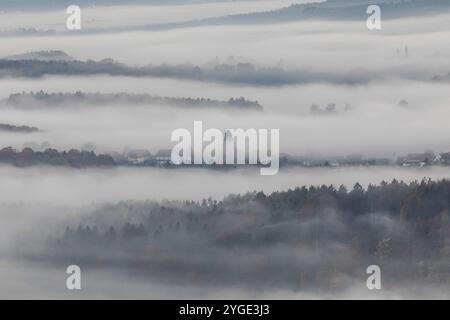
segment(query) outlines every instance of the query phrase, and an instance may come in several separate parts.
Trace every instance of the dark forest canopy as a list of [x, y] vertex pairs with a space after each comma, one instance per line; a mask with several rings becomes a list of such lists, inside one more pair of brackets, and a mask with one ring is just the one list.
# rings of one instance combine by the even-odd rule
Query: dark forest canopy
[[[228, 209], [244, 205], [260, 205], [283, 216], [283, 212], [296, 214], [300, 218], [315, 215], [330, 207], [343, 215], [350, 218], [375, 212], [385, 213], [393, 216], [397, 216], [405, 220], [413, 219], [428, 220], [450, 217], [450, 180], [445, 180], [434, 181], [425, 177], [422, 181], [416, 181], [408, 183], [395, 179], [388, 183], [384, 181], [378, 185], [369, 184], [367, 189], [357, 182], [350, 191], [343, 185], [339, 186], [329, 185], [299, 187], [285, 191], [278, 191], [267, 195], [261, 191], [250, 192], [245, 194], [229, 195], [222, 201], [214, 201], [210, 199], [205, 199], [200, 202], [186, 202], [181, 204], [195, 207], [201, 212], [208, 214], [223, 213]], [[164, 207], [180, 208], [180, 202], [164, 203]]]
[[241, 195], [230, 195], [222, 201], [212, 200], [176, 202], [171, 201], [151, 202], [126, 201], [102, 206], [84, 216], [62, 225], [49, 250], [52, 254], [39, 256], [55, 262], [79, 261], [86, 265], [108, 264], [142, 273], [159, 281], [237, 285], [248, 287], [273, 287], [304, 288], [311, 285], [317, 288], [335, 289], [346, 285], [345, 279], [364, 276], [367, 265], [376, 264], [382, 266], [385, 283], [409, 282], [412, 278], [417, 283], [450, 283], [448, 261], [450, 254], [450, 180], [435, 181], [425, 180], [408, 184], [395, 180], [364, 188], [358, 183], [349, 191], [345, 187], [323, 186], [303, 187], [267, 195], [262, 192], [253, 192]]
[[143, 94], [119, 93], [108, 94], [104, 93], [75, 92], [71, 93], [67, 92], [63, 93], [49, 93], [42, 91], [37, 92], [25, 92], [12, 94], [6, 99], [2, 101], [5, 104], [11, 106], [31, 109], [36, 106], [43, 107], [59, 107], [83, 105], [103, 106], [108, 105], [163, 105], [187, 108], [217, 108], [223, 110], [239, 110], [260, 111], [264, 108], [256, 101], [251, 101], [242, 97], [238, 98], [231, 98], [226, 101], [222, 101], [205, 98], [185, 98], [163, 97], [155, 95]]
[[149, 206], [152, 216], [160, 214], [164, 216], [167, 212], [184, 219], [183, 215], [190, 212], [205, 217], [211, 217], [217, 214], [231, 213], [236, 214], [250, 214], [254, 212], [271, 212], [273, 221], [288, 217], [301, 219], [315, 216], [328, 209], [332, 209], [346, 219], [353, 219], [360, 216], [372, 213], [382, 213], [394, 217], [398, 217], [405, 221], [411, 220], [432, 221], [446, 221], [446, 217], [450, 217], [450, 180], [445, 179], [436, 181], [426, 178], [419, 181], [408, 183], [394, 179], [390, 182], [383, 181], [378, 185], [370, 184], [365, 188], [358, 182], [350, 189], [342, 185], [303, 186], [285, 191], [278, 191], [268, 194], [261, 191], [255, 191], [242, 194], [230, 194], [220, 201], [210, 198], [199, 201], [171, 201], [165, 200], [161, 202], [121, 202], [115, 205], [108, 205], [102, 209], [115, 208], [142, 208]]

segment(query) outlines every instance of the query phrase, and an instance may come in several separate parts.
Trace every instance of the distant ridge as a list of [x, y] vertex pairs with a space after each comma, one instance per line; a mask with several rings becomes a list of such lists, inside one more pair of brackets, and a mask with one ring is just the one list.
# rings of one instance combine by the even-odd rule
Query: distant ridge
[[23, 54], [19, 54], [6, 57], [5, 58], [5, 59], [12, 60], [26, 60], [49, 61], [74, 61], [75, 59], [66, 53], [62, 51], [56, 50], [51, 50], [47, 51], [40, 51], [28, 52]]
[[38, 78], [46, 75], [67, 76], [79, 76], [104, 75], [134, 77], [173, 78], [183, 80], [223, 83], [244, 84], [260, 85], [264, 86], [271, 85], [285, 85], [302, 84], [316, 82], [322, 82], [349, 85], [365, 84], [375, 79], [377, 76], [371, 73], [351, 70], [347, 73], [312, 72], [307, 70], [287, 70], [280, 66], [267, 67], [255, 65], [251, 63], [224, 63], [206, 66], [201, 66], [189, 64], [171, 65], [166, 64], [139, 66], [131, 66], [108, 59], [97, 61], [89, 60], [85, 61], [75, 60], [71, 61], [57, 60], [40, 60], [0, 59], [0, 78], [9, 77], [19, 77]]
[[324, 2], [314, 3], [308, 3], [292, 4], [291, 6], [269, 11], [230, 15], [225, 16], [174, 23], [147, 25], [143, 29], [152, 30], [166, 30], [180, 28], [215, 25], [255, 25], [262, 24], [291, 22], [307, 20], [358, 20], [365, 21], [368, 17], [366, 11], [368, 5], [378, 5], [381, 7], [383, 19], [394, 19], [406, 17], [420, 16], [445, 13], [450, 11], [450, 0], [329, 0]]

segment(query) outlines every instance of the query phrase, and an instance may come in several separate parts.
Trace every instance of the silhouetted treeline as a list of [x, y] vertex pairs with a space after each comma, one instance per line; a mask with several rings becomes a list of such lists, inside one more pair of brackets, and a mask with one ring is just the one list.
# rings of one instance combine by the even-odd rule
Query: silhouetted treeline
[[274, 210], [297, 210], [311, 214], [316, 214], [327, 208], [333, 208], [345, 216], [351, 218], [375, 212], [386, 213], [392, 216], [408, 220], [431, 220], [442, 215], [450, 215], [450, 181], [444, 180], [437, 182], [425, 180], [408, 184], [394, 179], [391, 183], [384, 182], [379, 185], [369, 185], [366, 190], [357, 182], [350, 192], [343, 185], [336, 189], [334, 186], [305, 187], [283, 192], [275, 192], [268, 196], [261, 192], [255, 195], [254, 199]]
[[16, 132], [27, 133], [35, 132], [39, 131], [39, 129], [35, 127], [25, 126], [18, 126], [7, 124], [0, 124], [0, 131]]
[[224, 110], [231, 109], [256, 110], [262, 110], [262, 106], [256, 101], [249, 101], [242, 97], [238, 98], [231, 98], [226, 101], [222, 101], [205, 98], [185, 98], [163, 97], [146, 94], [141, 94], [119, 93], [114, 94], [92, 93], [81, 92], [69, 93], [47, 93], [43, 91], [36, 92], [11, 94], [4, 102], [10, 106], [25, 107], [30, 109], [36, 106], [53, 107], [63, 107], [77, 105], [93, 105], [97, 106], [110, 105], [164, 105], [194, 108], [219, 108]]
[[30, 148], [25, 148], [21, 151], [17, 151], [11, 147], [7, 147], [0, 150], [0, 163], [5, 163], [20, 167], [24, 167], [28, 166], [37, 165], [67, 166], [79, 168], [93, 166], [114, 166], [115, 162], [111, 156], [103, 154], [96, 155], [93, 151], [81, 151], [73, 149], [69, 151], [60, 151], [53, 149], [48, 149], [44, 151], [34, 151]]
[[360, 277], [365, 285], [367, 265], [376, 264], [382, 266], [384, 283], [407, 283], [413, 279], [415, 284], [450, 284], [450, 276], [450, 182], [425, 180], [408, 184], [394, 180], [390, 183], [385, 183], [365, 189], [358, 183], [349, 191], [343, 186], [303, 187], [267, 195], [262, 192], [254, 192], [242, 195], [230, 195], [222, 201], [207, 199], [200, 202], [189, 201], [181, 202], [121, 202], [115, 205], [106, 205], [62, 228], [58, 239], [47, 252], [54, 261], [77, 261], [85, 265], [106, 264], [141, 272], [158, 281], [236, 285], [246, 287], [317, 288], [338, 289], [348, 285], [345, 279]]
[[133, 67], [118, 63], [110, 59], [106, 59], [99, 61], [53, 61], [31, 60], [18, 60], [0, 59], [0, 77], [28, 77], [35, 78], [47, 75], [80, 76], [98, 75], [103, 74], [113, 76], [172, 78], [187, 80], [227, 83], [240, 83], [258, 85], [283, 85], [321, 82], [352, 85], [365, 84], [380, 77], [367, 72], [340, 74], [333, 73], [315, 72], [304, 70], [286, 70], [280, 67], [258, 67], [250, 63], [233, 63], [218, 64], [212, 67], [204, 67], [189, 65], [152, 65], [137, 67]]

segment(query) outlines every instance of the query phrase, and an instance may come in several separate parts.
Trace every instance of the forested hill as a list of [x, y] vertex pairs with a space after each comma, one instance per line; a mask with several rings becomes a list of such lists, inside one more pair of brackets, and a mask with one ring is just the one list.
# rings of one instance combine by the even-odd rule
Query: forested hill
[[[345, 288], [348, 277], [364, 277], [367, 265], [378, 264], [383, 270], [383, 279], [392, 286], [400, 283], [407, 284], [413, 279], [416, 284], [438, 285], [448, 280], [450, 251], [450, 181], [424, 181], [408, 184], [396, 180], [364, 189], [358, 184], [351, 190], [334, 186], [306, 187], [266, 195], [260, 192], [229, 196], [222, 201], [207, 199], [200, 202], [144, 202], [128, 201], [101, 206], [81, 219], [62, 224], [55, 241], [39, 258], [54, 262], [82, 261], [91, 266], [107, 263], [163, 281], [233, 285], [248, 287], [304, 288], [310, 286], [329, 289]], [[122, 255], [128, 259], [119, 260]]]
[[365, 21], [368, 17], [366, 8], [370, 5], [379, 5], [381, 9], [383, 19], [391, 19], [420, 16], [450, 12], [450, 1], [446, 0], [420, 0], [402, 1], [376, 0], [372, 1], [364, 0], [329, 0], [322, 2], [316, 3], [296, 4], [283, 8], [270, 11], [244, 14], [238, 14], [221, 17], [177, 23], [170, 23], [162, 25], [151, 25], [146, 28], [151, 29], [165, 29], [212, 25], [255, 24], [280, 23], [291, 22], [314, 19], [319, 20], [356, 20]]

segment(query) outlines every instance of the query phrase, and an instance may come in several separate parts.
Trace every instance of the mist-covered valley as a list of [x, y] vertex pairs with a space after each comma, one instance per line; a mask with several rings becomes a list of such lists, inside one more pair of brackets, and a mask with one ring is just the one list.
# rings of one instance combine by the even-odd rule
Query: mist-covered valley
[[[450, 264], [449, 214], [450, 144], [450, 95], [450, 7], [443, 1], [377, 1], [383, 10], [381, 31], [366, 29], [366, 1], [181, 1], [136, 1], [125, 4], [119, 1], [81, 2], [82, 30], [67, 30], [64, 4], [42, 2], [41, 6], [26, 0], [11, 4], [0, 0], [0, 270], [0, 299], [22, 298], [229, 299], [382, 299], [449, 298]], [[170, 161], [171, 133], [180, 127], [192, 132], [195, 121], [202, 121], [204, 129], [279, 129], [280, 169], [274, 176], [262, 176], [257, 165], [175, 165]], [[82, 271], [82, 290], [66, 290], [67, 265], [79, 265]], [[369, 290], [366, 285], [368, 265], [379, 265], [382, 273], [382, 290]]]

